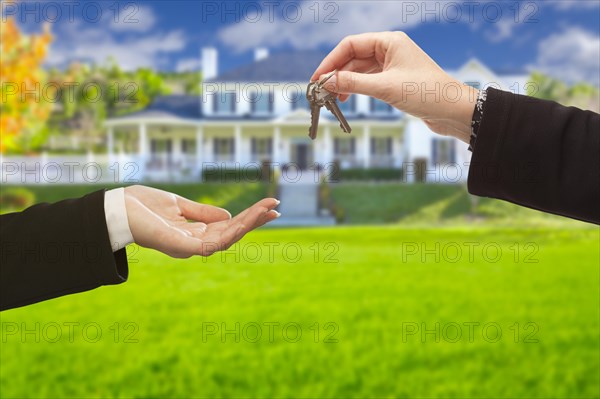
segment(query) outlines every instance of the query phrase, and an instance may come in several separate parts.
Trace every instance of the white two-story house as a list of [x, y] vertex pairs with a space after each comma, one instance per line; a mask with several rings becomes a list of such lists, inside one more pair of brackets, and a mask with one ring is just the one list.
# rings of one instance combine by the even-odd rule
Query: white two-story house
[[[224, 72], [219, 73], [217, 49], [206, 48], [202, 50], [203, 84], [201, 96], [185, 96], [179, 95], [158, 97], [148, 108], [135, 113], [106, 121], [109, 160], [135, 160], [144, 179], [197, 178], [204, 168], [239, 168], [258, 167], [264, 161], [271, 162], [276, 169], [291, 165], [301, 170], [320, 165], [326, 169], [335, 163], [344, 168], [387, 168], [404, 169], [407, 181], [423, 180], [435, 181], [440, 179], [439, 170], [447, 164], [466, 164], [470, 156], [464, 144], [432, 134], [423, 123], [378, 100], [362, 95], [355, 95], [339, 106], [353, 129], [351, 135], [342, 132], [336, 119], [326, 109], [322, 110], [317, 140], [308, 139], [310, 120], [309, 105], [305, 95], [308, 80], [325, 55], [321, 52], [303, 51], [269, 54], [267, 49], [256, 49], [253, 63]], [[460, 80], [477, 87], [492, 85], [510, 91], [516, 85], [522, 90], [527, 75], [498, 76], [476, 60], [471, 60], [453, 74]], [[457, 182], [467, 178], [463, 172]], [[415, 171], [415, 165], [426, 171]]]

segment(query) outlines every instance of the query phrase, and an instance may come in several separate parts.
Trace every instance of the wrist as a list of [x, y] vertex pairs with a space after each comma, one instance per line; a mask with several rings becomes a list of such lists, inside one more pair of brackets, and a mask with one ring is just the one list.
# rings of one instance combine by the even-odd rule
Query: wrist
[[471, 134], [472, 121], [475, 108], [477, 101], [479, 90], [467, 85], [461, 83], [461, 91], [459, 100], [452, 104], [449, 104], [448, 117], [454, 129], [453, 136], [466, 143], [469, 143]]

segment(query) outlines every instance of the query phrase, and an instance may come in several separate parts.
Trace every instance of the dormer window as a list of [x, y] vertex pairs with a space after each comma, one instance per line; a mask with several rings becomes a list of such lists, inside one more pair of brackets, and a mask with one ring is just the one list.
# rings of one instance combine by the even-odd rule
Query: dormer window
[[274, 105], [274, 97], [272, 92], [266, 92], [254, 92], [250, 93], [249, 100], [251, 104], [251, 109], [253, 114], [266, 115], [273, 113]]
[[376, 114], [382, 114], [386, 115], [392, 113], [394, 108], [390, 105], [385, 102], [371, 97], [370, 100], [370, 109], [371, 113]]
[[227, 114], [227, 115], [235, 113], [235, 109], [236, 95], [235, 93], [224, 93], [216, 92], [213, 97], [214, 102], [213, 103], [213, 109], [216, 114]]

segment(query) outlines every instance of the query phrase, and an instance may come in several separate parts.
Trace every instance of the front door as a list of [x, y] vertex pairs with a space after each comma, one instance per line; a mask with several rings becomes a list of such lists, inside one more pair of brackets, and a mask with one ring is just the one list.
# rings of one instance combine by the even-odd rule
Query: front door
[[308, 145], [306, 144], [298, 144], [297, 147], [297, 162], [299, 169], [304, 170], [308, 169]]
[[292, 157], [291, 161], [301, 170], [307, 170], [311, 166], [312, 160], [312, 144], [306, 143], [293, 143], [292, 146]]

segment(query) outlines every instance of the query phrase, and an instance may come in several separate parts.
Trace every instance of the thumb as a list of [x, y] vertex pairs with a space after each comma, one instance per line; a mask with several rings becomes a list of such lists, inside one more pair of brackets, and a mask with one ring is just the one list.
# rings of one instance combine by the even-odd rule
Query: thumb
[[389, 87], [389, 82], [386, 82], [384, 73], [369, 74], [367, 73], [360, 73], [348, 71], [339, 71], [324, 84], [325, 89], [340, 94], [362, 94], [374, 97], [381, 98], [385, 89]]

